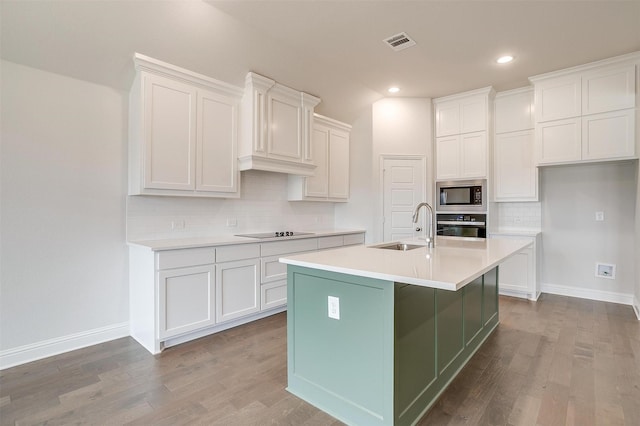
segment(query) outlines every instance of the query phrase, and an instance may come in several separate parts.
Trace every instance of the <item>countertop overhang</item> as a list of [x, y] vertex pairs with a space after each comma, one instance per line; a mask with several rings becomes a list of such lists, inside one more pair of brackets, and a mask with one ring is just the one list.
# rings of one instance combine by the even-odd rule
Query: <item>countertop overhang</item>
[[[506, 260], [511, 256], [532, 244], [529, 240], [494, 238], [489, 239], [437, 237], [435, 248], [422, 247], [407, 251], [386, 250], [374, 247], [379, 244], [367, 246], [355, 246], [279, 258], [281, 263], [371, 278], [454, 291], [458, 290]], [[421, 244], [419, 239], [401, 241], [413, 244]]]

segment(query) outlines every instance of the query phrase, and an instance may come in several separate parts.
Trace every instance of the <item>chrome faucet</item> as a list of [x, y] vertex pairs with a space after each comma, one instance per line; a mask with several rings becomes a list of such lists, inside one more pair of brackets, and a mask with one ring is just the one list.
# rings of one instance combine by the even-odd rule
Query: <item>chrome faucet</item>
[[418, 223], [419, 217], [419, 211], [422, 206], [427, 207], [429, 213], [429, 217], [428, 224], [429, 228], [428, 237], [425, 229], [425, 240], [428, 248], [432, 248], [435, 246], [434, 229], [434, 216], [432, 207], [426, 202], [420, 202], [417, 206], [414, 212], [413, 217], [413, 224]]

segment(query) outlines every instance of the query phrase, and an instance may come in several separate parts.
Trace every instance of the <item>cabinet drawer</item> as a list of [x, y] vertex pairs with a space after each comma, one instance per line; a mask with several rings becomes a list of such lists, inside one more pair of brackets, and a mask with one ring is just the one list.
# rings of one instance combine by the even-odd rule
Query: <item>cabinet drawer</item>
[[316, 250], [318, 246], [317, 238], [311, 238], [307, 239], [280, 241], [261, 244], [261, 256], [263, 257], [291, 253]]
[[209, 264], [213, 264], [215, 260], [216, 249], [212, 247], [206, 247], [204, 248], [198, 248], [174, 250], [161, 251], [157, 253], [157, 267], [159, 270], [201, 265]]
[[225, 262], [245, 259], [256, 258], [260, 256], [260, 248], [259, 244], [242, 244], [240, 245], [226, 246], [218, 247], [216, 250], [216, 262]]
[[344, 235], [344, 246], [353, 245], [364, 244], [365, 240], [365, 234], [363, 233], [357, 233], [359, 234], [354, 234]]
[[281, 280], [266, 284], [261, 286], [261, 310], [265, 310], [286, 305], [287, 301], [287, 280]]
[[318, 250], [325, 249], [339, 247], [343, 246], [344, 242], [343, 236], [332, 236], [328, 237], [324, 237], [318, 238]]

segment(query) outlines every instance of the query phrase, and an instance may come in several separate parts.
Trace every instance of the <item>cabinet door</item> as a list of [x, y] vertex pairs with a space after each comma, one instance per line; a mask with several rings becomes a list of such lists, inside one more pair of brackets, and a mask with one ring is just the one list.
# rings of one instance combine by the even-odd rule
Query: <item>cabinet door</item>
[[259, 259], [248, 259], [240, 261], [220, 263], [216, 265], [216, 319], [218, 323], [227, 321], [242, 317], [260, 311]]
[[302, 107], [300, 93], [288, 88], [276, 84], [267, 94], [267, 114], [268, 118], [267, 129], [267, 155], [271, 158], [281, 159], [287, 161], [302, 162]]
[[532, 260], [532, 249], [524, 249], [502, 263], [499, 267], [499, 271], [500, 289], [512, 292], [522, 293], [525, 298], [527, 294], [533, 294], [532, 279], [531, 272], [533, 267]]
[[582, 83], [582, 114], [586, 115], [636, 107], [635, 106], [635, 65], [621, 67], [611, 67], [583, 74]]
[[335, 199], [341, 199], [345, 200], [349, 198], [349, 185], [350, 181], [349, 172], [349, 161], [350, 157], [349, 150], [349, 133], [335, 130], [331, 130], [329, 141], [329, 171], [328, 175], [329, 187], [329, 197]]
[[465, 134], [463, 133], [477, 132], [486, 130], [487, 118], [487, 103], [486, 96], [474, 96], [460, 100], [460, 133]]
[[527, 131], [497, 134], [495, 138], [494, 163], [495, 189], [495, 201], [524, 201], [537, 200], [538, 176], [538, 170], [535, 165], [534, 146], [534, 133], [532, 129]]
[[460, 177], [460, 136], [448, 136], [450, 137], [436, 138], [436, 175], [438, 180], [453, 179]]
[[497, 134], [509, 132], [522, 131], [534, 128], [533, 109], [533, 89], [502, 96], [496, 96], [495, 101], [495, 131]]
[[485, 178], [487, 174], [487, 147], [486, 132], [479, 132], [460, 135], [460, 140], [461, 158], [460, 156], [461, 166], [461, 172], [459, 177], [468, 178]]
[[454, 135], [460, 133], [460, 105], [458, 101], [450, 101], [436, 104], [436, 137]]
[[286, 305], [287, 301], [287, 279], [261, 285], [261, 310], [266, 310]]
[[197, 191], [237, 192], [238, 188], [237, 155], [236, 151], [237, 141], [237, 105], [235, 101], [215, 93], [204, 91], [198, 91], [197, 126], [197, 168], [196, 187]]
[[201, 266], [158, 271], [158, 326], [158, 338], [167, 338], [216, 324], [216, 319], [214, 314], [215, 298], [214, 279], [215, 281], [214, 265]]
[[582, 117], [582, 160], [603, 159], [635, 156], [635, 130], [634, 109], [624, 110]]
[[542, 122], [581, 116], [581, 79], [579, 75], [569, 76], [556, 78], [540, 82], [535, 84], [535, 116], [537, 122]]
[[538, 164], [567, 162], [578, 161], [581, 159], [581, 118], [571, 118], [573, 119], [562, 120], [540, 123], [536, 127], [536, 144]]
[[305, 178], [305, 196], [310, 197], [320, 197], [324, 198], [328, 196], [329, 192], [328, 176], [329, 170], [329, 135], [330, 131], [327, 127], [316, 124], [312, 132], [312, 145], [311, 147], [316, 168], [313, 176]]
[[144, 187], [154, 189], [192, 190], [195, 188], [196, 124], [196, 90], [192, 86], [161, 77], [144, 73], [143, 78], [144, 118]]

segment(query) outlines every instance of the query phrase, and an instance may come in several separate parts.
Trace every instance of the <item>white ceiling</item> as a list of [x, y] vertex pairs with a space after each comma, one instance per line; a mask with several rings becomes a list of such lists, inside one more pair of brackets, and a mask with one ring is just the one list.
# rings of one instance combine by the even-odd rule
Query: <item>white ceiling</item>
[[[318, 112], [351, 122], [374, 101], [388, 95], [385, 90], [391, 85], [399, 85], [402, 90], [397, 96], [436, 97], [491, 85], [499, 91], [526, 85], [529, 76], [640, 50], [640, 1], [376, 1], [212, 1], [190, 0], [151, 1], [27, 1], [1, 0], [1, 51], [3, 59], [128, 91], [133, 74], [132, 54], [138, 52], [241, 86], [247, 71], [251, 70], [322, 98]], [[407, 32], [418, 44], [399, 53], [393, 51], [381, 40], [402, 31]], [[511, 53], [517, 58], [512, 64], [500, 66], [493, 61], [502, 53]]]

